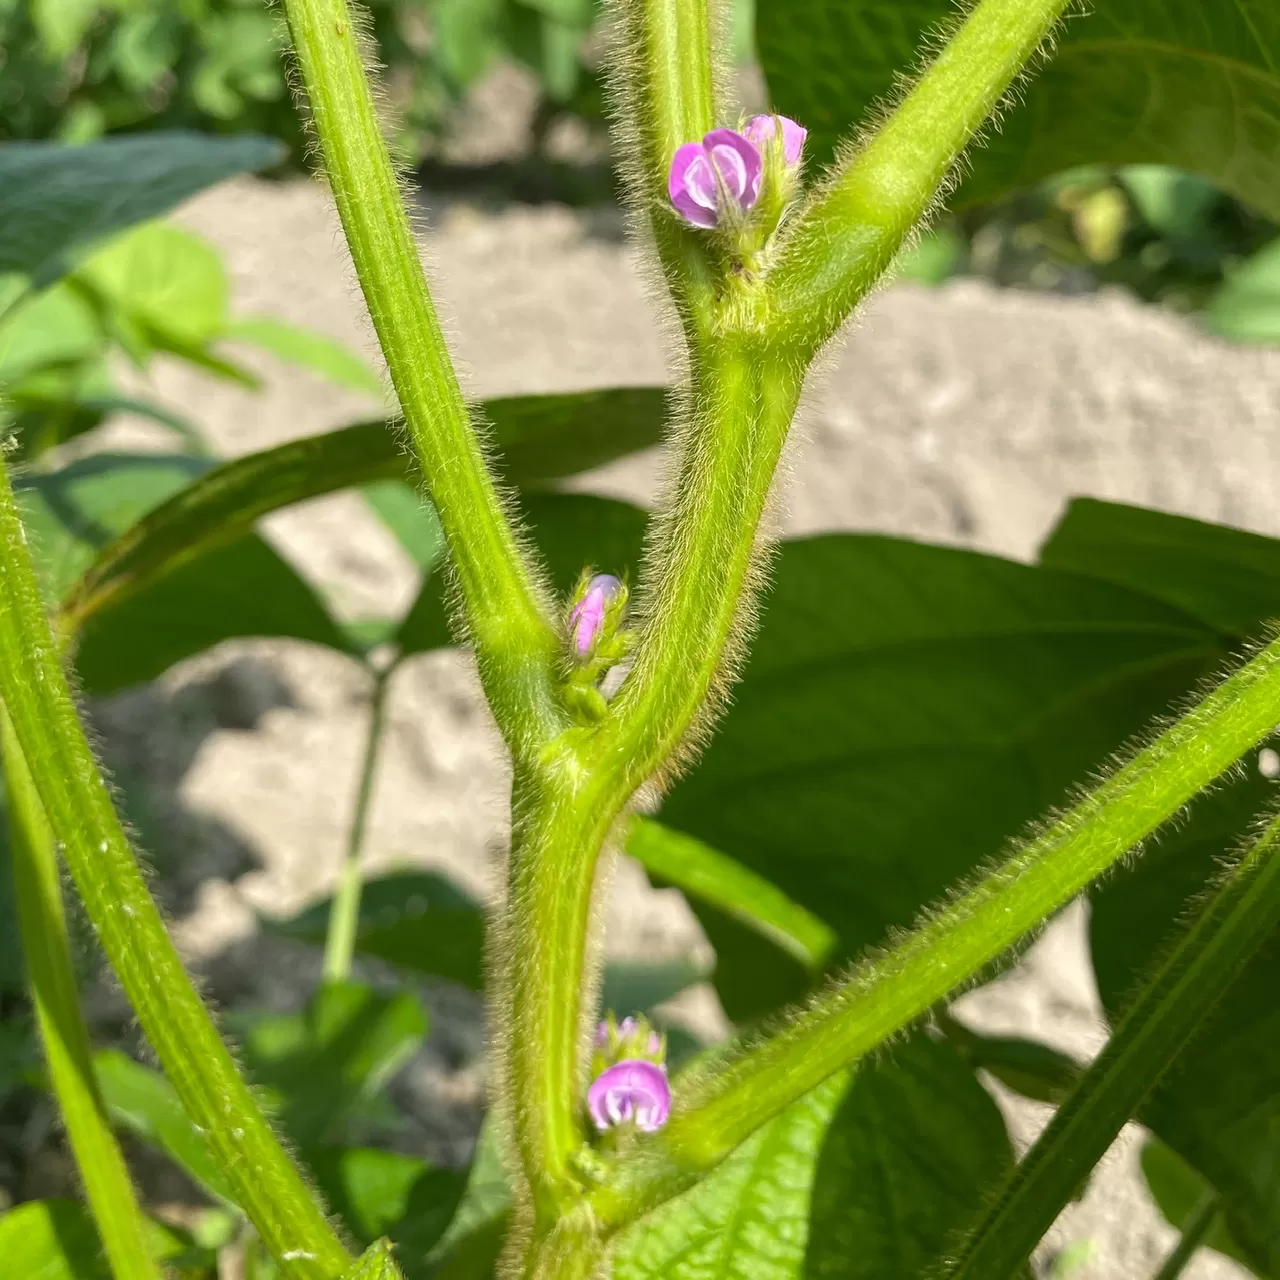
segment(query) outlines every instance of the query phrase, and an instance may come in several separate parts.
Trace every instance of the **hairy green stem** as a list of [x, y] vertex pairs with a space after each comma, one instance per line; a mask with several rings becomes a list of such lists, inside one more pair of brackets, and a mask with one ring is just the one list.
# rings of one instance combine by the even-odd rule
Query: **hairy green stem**
[[516, 1140], [540, 1231], [554, 1222], [581, 1189], [573, 1177], [571, 1160], [584, 1139], [582, 1077], [583, 1004], [595, 866], [612, 821], [610, 813], [592, 805], [590, 794], [573, 795], [576, 761], [567, 753], [558, 771], [539, 777], [516, 773], [512, 794], [513, 833], [504, 935], [498, 942], [505, 978], [500, 999], [507, 1015], [505, 1046], [508, 1095], [511, 1099]]
[[378, 759], [384, 734], [386, 703], [391, 678], [396, 670], [394, 663], [376, 673], [370, 703], [370, 715], [345, 859], [331, 906], [323, 960], [323, 977], [326, 982], [342, 982], [349, 978], [354, 954], [363, 884], [363, 875], [361, 862]]
[[1154, 1280], [1178, 1280], [1218, 1219], [1221, 1207], [1221, 1198], [1215, 1191], [1207, 1191], [1193, 1209], [1185, 1224], [1178, 1242], [1161, 1267]]
[[560, 642], [499, 498], [461, 392], [432, 303], [361, 58], [362, 13], [342, 0], [284, 0], [284, 8], [324, 163], [355, 268], [424, 475], [444, 530], [465, 609], [466, 633], [474, 648], [485, 692], [501, 731], [514, 754], [528, 756], [565, 724], [553, 685]]
[[14, 887], [25, 965], [51, 1083], [114, 1280], [160, 1280], [161, 1273], [147, 1246], [144, 1221], [135, 1197], [123, 1155], [113, 1133], [94, 1072], [88, 1035], [80, 1010], [54, 839], [8, 715], [0, 706], [0, 758], [4, 765]]
[[135, 859], [81, 725], [45, 611], [6, 470], [0, 462], [0, 691], [54, 836], [107, 957], [186, 1112], [202, 1130], [238, 1201], [288, 1276], [300, 1280], [335, 1280], [349, 1264], [348, 1255], [262, 1114], [181, 963]]
[[798, 402], [803, 372], [773, 355], [764, 341], [725, 337], [699, 358], [695, 371], [694, 398], [680, 469], [665, 513], [657, 523], [646, 581], [657, 578], [638, 602], [644, 618], [632, 668], [591, 748], [596, 760], [607, 761], [617, 793], [625, 799], [677, 754], [693, 725], [713, 708], [727, 681], [725, 671], [735, 655], [734, 642], [741, 644], [753, 568], [758, 558], [759, 529], [773, 478]]
[[622, 134], [637, 149], [635, 171], [629, 174], [636, 203], [647, 212], [664, 275], [691, 342], [710, 328], [714, 312], [715, 274], [704, 234], [691, 228], [673, 215], [667, 196], [667, 179], [673, 154], [681, 144], [699, 139], [721, 122], [717, 117], [712, 15], [708, 0], [618, 0], [621, 41], [615, 60], [614, 78], [619, 91], [619, 112]]
[[1234, 868], [1169, 955], [1157, 967], [1103, 1049], [1011, 1177], [1004, 1190], [966, 1242], [947, 1274], [950, 1280], [1001, 1280], [1015, 1275], [1088, 1174], [1252, 956], [1280, 926], [1280, 819], [1275, 819]]
[[1273, 641], [1089, 795], [888, 952], [860, 966], [773, 1037], [730, 1058], [724, 1066], [695, 1077], [679, 1091], [670, 1123], [640, 1159], [631, 1159], [591, 1196], [599, 1220], [611, 1227], [625, 1223], [689, 1185], [724, 1158], [762, 1124], [845, 1065], [857, 1061], [993, 961], [1189, 802], [1280, 723], [1280, 642]]
[[1044, 41], [1072, 0], [981, 0], [889, 118], [862, 147], [850, 149], [786, 233], [780, 262], [770, 277], [779, 336], [810, 352], [832, 337], [856, 305], [881, 276], [912, 229], [932, 205], [960, 156]]

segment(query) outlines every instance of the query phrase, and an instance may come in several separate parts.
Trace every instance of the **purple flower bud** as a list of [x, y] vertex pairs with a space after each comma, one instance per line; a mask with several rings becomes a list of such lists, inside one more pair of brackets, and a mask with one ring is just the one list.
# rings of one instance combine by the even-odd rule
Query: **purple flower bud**
[[659, 1130], [666, 1122], [670, 1113], [671, 1093], [665, 1069], [659, 1065], [643, 1059], [629, 1059], [618, 1062], [601, 1073], [591, 1084], [588, 1091], [588, 1108], [592, 1119], [598, 1130], [603, 1131], [631, 1121], [640, 1132], [650, 1133]]
[[775, 136], [780, 133], [784, 164], [795, 167], [800, 161], [808, 131], [790, 118], [780, 115], [763, 114], [752, 117], [743, 129], [744, 136], [755, 145], [760, 152], [764, 153]]
[[590, 653], [603, 628], [608, 605], [621, 589], [621, 581], [612, 575], [600, 574], [591, 578], [581, 599], [573, 606], [569, 620], [573, 633], [574, 648], [581, 657]]
[[751, 209], [759, 198], [763, 169], [761, 152], [753, 142], [734, 130], [718, 129], [706, 134], [701, 142], [691, 142], [678, 147], [672, 159], [668, 183], [670, 199], [679, 213], [692, 225], [707, 228], [718, 226], [727, 217]]

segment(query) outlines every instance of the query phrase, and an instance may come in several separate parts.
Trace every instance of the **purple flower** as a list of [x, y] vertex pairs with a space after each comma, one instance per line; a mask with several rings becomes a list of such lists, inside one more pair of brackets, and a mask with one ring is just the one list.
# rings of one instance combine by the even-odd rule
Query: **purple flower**
[[573, 642], [576, 652], [581, 656], [587, 655], [593, 647], [603, 628], [609, 603], [621, 589], [621, 581], [612, 575], [600, 574], [591, 578], [583, 595], [573, 607], [569, 620], [573, 633]]
[[660, 1129], [666, 1122], [670, 1113], [671, 1093], [665, 1068], [648, 1060], [628, 1059], [616, 1063], [597, 1076], [588, 1089], [588, 1108], [592, 1119], [598, 1130], [604, 1131], [631, 1121], [640, 1132], [650, 1133]]
[[701, 142], [691, 142], [678, 147], [672, 160], [669, 176], [669, 196], [677, 211], [692, 225], [707, 228], [716, 227], [728, 216], [751, 209], [759, 199], [763, 169], [761, 152], [755, 143], [734, 130], [718, 129], [706, 134]]
[[766, 152], [770, 143], [780, 131], [784, 164], [795, 167], [800, 161], [808, 131], [790, 118], [780, 115], [763, 114], [752, 117], [744, 127], [743, 134], [762, 153]]

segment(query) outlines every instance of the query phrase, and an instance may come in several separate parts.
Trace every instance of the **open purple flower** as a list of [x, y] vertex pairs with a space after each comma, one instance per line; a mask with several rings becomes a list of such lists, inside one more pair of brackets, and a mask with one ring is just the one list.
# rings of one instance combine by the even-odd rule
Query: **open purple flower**
[[630, 1122], [641, 1132], [649, 1133], [660, 1129], [668, 1119], [671, 1102], [671, 1093], [665, 1067], [650, 1061], [641, 1059], [627, 1059], [610, 1066], [593, 1080], [588, 1090], [588, 1109], [595, 1125], [601, 1132]]
[[573, 607], [569, 620], [573, 633], [573, 646], [578, 655], [585, 657], [592, 649], [603, 628], [609, 604], [621, 589], [622, 584], [618, 578], [608, 574], [600, 574], [591, 578], [583, 595]]
[[732, 129], [717, 129], [706, 134], [701, 142], [691, 142], [678, 147], [672, 159], [668, 185], [670, 198], [677, 211], [691, 224], [704, 228], [717, 227], [728, 218], [751, 209], [759, 198], [763, 171], [761, 151], [754, 142]]
[[773, 139], [780, 134], [783, 160], [788, 167], [799, 165], [808, 131], [792, 119], [782, 115], [762, 114], [751, 118], [744, 127], [743, 134], [763, 154]]

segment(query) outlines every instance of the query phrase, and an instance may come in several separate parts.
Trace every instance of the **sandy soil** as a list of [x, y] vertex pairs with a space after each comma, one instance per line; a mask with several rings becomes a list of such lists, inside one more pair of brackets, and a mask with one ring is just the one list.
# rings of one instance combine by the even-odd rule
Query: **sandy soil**
[[[781, 508], [785, 530], [876, 529], [1029, 557], [1072, 494], [1111, 496], [1279, 534], [1280, 355], [1229, 349], [1119, 295], [1076, 299], [1004, 294], [962, 282], [936, 292], [896, 287], [878, 297], [810, 393]], [[229, 645], [96, 709], [116, 771], [149, 780], [156, 831], [183, 856], [164, 862], [164, 885], [183, 945], [224, 999], [290, 1004], [315, 976], [315, 958], [260, 938], [255, 913], [284, 914], [327, 892], [339, 863], [365, 716], [365, 676], [342, 659], [286, 642]], [[423, 209], [423, 247], [469, 391], [481, 395], [666, 381], [663, 337], [636, 253], [622, 241], [617, 215], [525, 208], [490, 211], [442, 203]], [[483, 894], [492, 891], [503, 848], [502, 762], [466, 658], [450, 653], [421, 659], [398, 677], [367, 847], [371, 868], [431, 864]], [[246, 180], [210, 192], [179, 215], [226, 252], [239, 312], [271, 312], [314, 327], [369, 353], [373, 348], [325, 194], [305, 182], [275, 187]], [[270, 383], [257, 397], [173, 367], [155, 370], [151, 391], [196, 418], [220, 452], [235, 454], [345, 423], [377, 407], [295, 371], [248, 354]], [[401, 608], [414, 593], [414, 568], [356, 499], [338, 496], [271, 519], [270, 536], [344, 611], [353, 615]], [[1095, 1052], [1104, 1035], [1077, 908], [1063, 918], [1011, 975], [964, 1000], [965, 1017], [990, 1028], [1032, 1034], [1080, 1054]], [[443, 987], [425, 993], [434, 1017], [432, 1038], [399, 1087], [421, 1122], [405, 1141], [441, 1159], [465, 1155], [483, 1094], [477, 1002]], [[1172, 1239], [1133, 1173], [1137, 1136], [1129, 1132], [1106, 1160], [1084, 1201], [1064, 1214], [1040, 1253], [1043, 1270], [1064, 1243], [1092, 1240], [1092, 1258], [1070, 1274], [1084, 1280], [1133, 1280], [1153, 1273]], [[636, 868], [620, 866], [609, 897], [607, 946], [617, 956], [707, 955], [698, 929], [677, 895], [650, 891]], [[661, 460], [652, 454], [624, 461], [582, 481], [582, 488], [644, 500], [652, 496]], [[704, 989], [681, 1002], [677, 1015], [706, 1034], [724, 1028], [714, 997]], [[1021, 1142], [1043, 1123], [1043, 1108], [1006, 1102]], [[1196, 1280], [1242, 1275], [1231, 1264], [1202, 1254], [1186, 1274]]]

